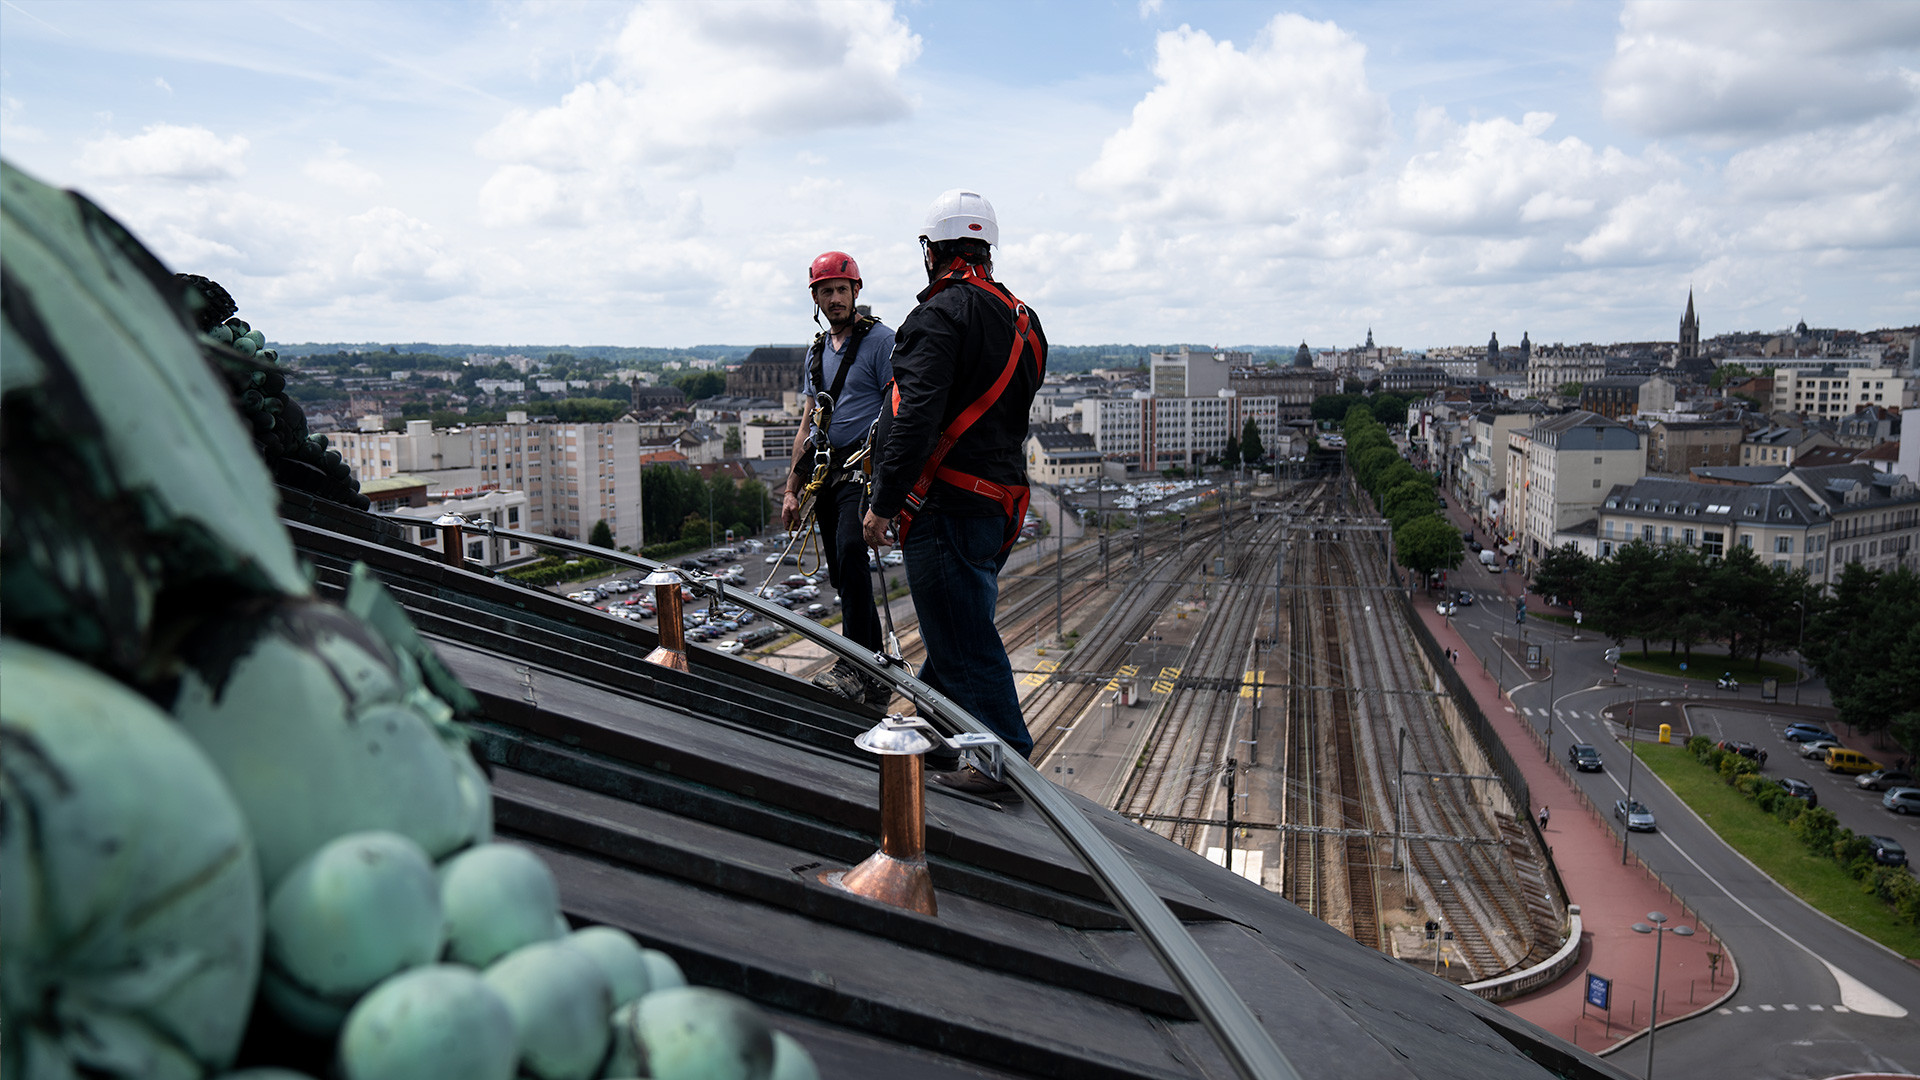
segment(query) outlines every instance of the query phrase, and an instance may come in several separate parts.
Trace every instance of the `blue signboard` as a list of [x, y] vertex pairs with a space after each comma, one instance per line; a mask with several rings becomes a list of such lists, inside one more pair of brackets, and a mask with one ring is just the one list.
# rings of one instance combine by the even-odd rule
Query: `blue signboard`
[[1610, 1000], [1611, 980], [1589, 973], [1587, 979], [1586, 1002], [1591, 1005], [1604, 1010], [1610, 1009]]

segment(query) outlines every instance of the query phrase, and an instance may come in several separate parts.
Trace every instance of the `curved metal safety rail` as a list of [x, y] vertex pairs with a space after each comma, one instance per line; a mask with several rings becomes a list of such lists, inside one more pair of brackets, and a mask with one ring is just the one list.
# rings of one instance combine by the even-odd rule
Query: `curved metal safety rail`
[[[1001, 753], [1004, 780], [1017, 789], [1089, 871], [1111, 901], [1148, 946], [1240, 1076], [1248, 1080], [1299, 1080], [1300, 1075], [1243, 1001], [1164, 903], [1127, 861], [1064, 794], [1021, 757]], [[788, 628], [884, 681], [915, 702], [922, 714], [943, 722], [959, 733], [994, 738], [984, 724], [884, 654], [872, 653], [745, 590], [732, 590], [711, 575], [701, 575], [613, 549], [513, 530], [509, 534], [513, 540], [583, 555], [650, 573], [661, 570], [681, 575], [694, 592], [739, 605]], [[410, 527], [437, 525], [453, 539], [458, 529], [478, 529], [494, 537], [494, 524], [483, 520], [449, 522], [450, 514], [434, 522], [390, 513], [377, 516]], [[465, 563], [462, 545], [443, 541], [443, 550], [462, 566], [486, 573]]]

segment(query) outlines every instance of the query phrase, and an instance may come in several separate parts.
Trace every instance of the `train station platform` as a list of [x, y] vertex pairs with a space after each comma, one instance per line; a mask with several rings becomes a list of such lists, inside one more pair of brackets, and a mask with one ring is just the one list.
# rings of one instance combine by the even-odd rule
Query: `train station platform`
[[[1465, 640], [1429, 603], [1416, 602], [1416, 611], [1443, 648], [1458, 650], [1460, 675], [1528, 781], [1537, 817], [1542, 804], [1551, 809], [1544, 835], [1571, 902], [1581, 907], [1583, 930], [1579, 961], [1555, 982], [1524, 997], [1503, 1003], [1511, 1012], [1590, 1051], [1605, 1053], [1646, 1032], [1656, 959], [1654, 935], [1636, 933], [1630, 928], [1653, 910], [1667, 914], [1670, 926], [1697, 926], [1696, 915], [1635, 857], [1622, 863], [1622, 844], [1608, 817], [1609, 809], [1595, 806], [1548, 752], [1533, 726], [1516, 711]], [[1659, 1023], [1663, 1025], [1703, 1012], [1731, 994], [1735, 983], [1735, 962], [1704, 927], [1693, 937], [1666, 935], [1661, 958]], [[1610, 1012], [1587, 1004], [1589, 974], [1610, 980]], [[1708, 953], [1723, 954], [1717, 973], [1710, 969]]]

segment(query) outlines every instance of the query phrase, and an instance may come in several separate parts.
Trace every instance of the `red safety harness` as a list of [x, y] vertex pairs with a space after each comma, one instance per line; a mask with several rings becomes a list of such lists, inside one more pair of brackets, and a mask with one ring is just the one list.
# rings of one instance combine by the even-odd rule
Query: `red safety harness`
[[[1014, 317], [1014, 340], [1005, 364], [993, 385], [943, 429], [933, 450], [911, 490], [898, 517], [898, 539], [903, 545], [913, 516], [924, 503], [936, 479], [962, 490], [997, 500], [1008, 519], [1003, 552], [1018, 538], [1030, 499], [1030, 489], [1025, 485], [1001, 485], [943, 465], [943, 460], [969, 428], [998, 402], [1018, 367], [1023, 350], [1032, 352], [1037, 374], [1044, 378], [1044, 352], [1030, 325], [1030, 315], [1025, 305], [986, 276], [980, 266], [970, 263], [939, 278], [928, 294], [929, 298], [952, 283], [963, 282], [980, 289], [1006, 306]], [[897, 381], [892, 392], [892, 409], [896, 418], [901, 401]]]

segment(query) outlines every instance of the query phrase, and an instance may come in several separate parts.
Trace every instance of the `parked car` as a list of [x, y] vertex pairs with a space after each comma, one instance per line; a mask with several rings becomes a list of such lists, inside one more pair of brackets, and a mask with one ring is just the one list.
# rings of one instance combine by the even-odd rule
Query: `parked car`
[[817, 619], [823, 617], [830, 612], [830, 607], [822, 603], [813, 603], [806, 606], [804, 613], [809, 617]]
[[1483, 545], [1476, 538], [1468, 541], [1468, 548], [1473, 552], [1478, 553], [1483, 551]]
[[1856, 784], [1862, 789], [1874, 791], [1883, 791], [1893, 788], [1915, 786], [1916, 781], [1912, 774], [1903, 770], [1892, 770], [1883, 768], [1862, 775], [1856, 778]]
[[1805, 781], [1794, 778], [1782, 778], [1777, 781], [1788, 795], [1803, 800], [1810, 806], [1818, 806], [1818, 801], [1817, 793], [1813, 786]]
[[1436, 605], [1436, 612], [1443, 616], [1451, 616], [1457, 613], [1458, 609], [1457, 604], [1451, 601], [1442, 601]]
[[1456, 596], [1455, 601], [1459, 606], [1472, 606], [1475, 602], [1474, 597], [1472, 592], [1468, 590], [1460, 590]]
[[1892, 812], [1901, 814], [1920, 813], [1920, 788], [1907, 787], [1891, 789], [1884, 794], [1881, 801], [1884, 808]]
[[1720, 749], [1738, 754], [1755, 761], [1759, 761], [1762, 753], [1757, 746], [1749, 742], [1738, 740], [1724, 740], [1717, 744]]
[[1885, 836], [1869, 835], [1864, 838], [1872, 845], [1873, 859], [1879, 864], [1893, 866], [1905, 866], [1909, 860], [1903, 845], [1893, 838]]
[[1603, 760], [1597, 748], [1589, 744], [1577, 743], [1568, 748], [1568, 761], [1577, 771], [1603, 771], [1604, 767]]
[[1828, 740], [1838, 743], [1837, 736], [1825, 728], [1815, 724], [1796, 722], [1786, 726], [1783, 732], [1783, 738], [1789, 741], [1802, 742], [1810, 742], [1818, 740]]
[[1803, 744], [1802, 757], [1824, 761], [1827, 750], [1840, 745], [1837, 741], [1826, 739], [1821, 739]]
[[1879, 763], [1856, 751], [1836, 746], [1828, 751], [1825, 763], [1829, 771], [1855, 774], [1870, 773], [1881, 768]]
[[745, 647], [739, 640], [731, 640], [720, 643], [717, 647], [721, 652], [729, 654], [737, 654], [743, 651]]
[[886, 553], [881, 558], [882, 562], [888, 566], [898, 566], [902, 565], [904, 558], [903, 553], [896, 549]]
[[1614, 803], [1614, 816], [1624, 822], [1629, 831], [1656, 831], [1655, 816], [1642, 804], [1636, 800], [1619, 799]]

